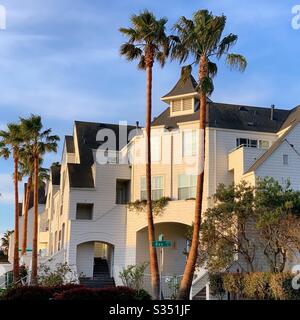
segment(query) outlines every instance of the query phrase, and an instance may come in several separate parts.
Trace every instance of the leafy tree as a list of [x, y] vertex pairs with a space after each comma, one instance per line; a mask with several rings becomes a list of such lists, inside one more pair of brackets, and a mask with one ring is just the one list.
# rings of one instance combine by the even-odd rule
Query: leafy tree
[[14, 282], [17, 282], [19, 278], [19, 196], [18, 183], [19, 181], [18, 170], [20, 151], [22, 149], [22, 145], [24, 141], [20, 125], [18, 124], [12, 123], [7, 125], [8, 131], [0, 130], [0, 155], [6, 159], [8, 159], [12, 153], [12, 155], [14, 162], [14, 182], [15, 204], [15, 217], [14, 240], [14, 250], [13, 273], [13, 278]]
[[205, 139], [207, 98], [213, 91], [213, 83], [212, 78], [217, 72], [217, 65], [213, 62], [213, 58], [219, 59], [225, 56], [227, 64], [232, 68], [237, 68], [242, 71], [246, 68], [247, 63], [245, 58], [238, 54], [234, 54], [230, 53], [230, 49], [234, 46], [238, 38], [237, 35], [230, 34], [222, 38], [223, 31], [226, 25], [226, 17], [223, 15], [219, 16], [215, 16], [210, 12], [206, 10], [199, 10], [194, 13], [191, 20], [185, 17], [181, 17], [174, 27], [178, 36], [173, 36], [172, 51], [171, 55], [173, 59], [178, 59], [181, 63], [186, 61], [189, 58], [193, 59], [192, 64], [184, 68], [182, 80], [186, 79], [191, 72], [192, 66], [194, 64], [198, 65], [198, 89], [200, 96], [199, 142], [199, 151], [198, 149], [199, 162], [197, 176], [197, 185], [194, 226], [192, 242], [179, 292], [179, 299], [188, 299], [192, 283], [197, 260], [202, 207], [203, 195], [205, 152]]
[[253, 221], [254, 217], [254, 188], [243, 182], [237, 185], [232, 184], [228, 187], [221, 183], [218, 187], [214, 199], [215, 203], [214, 207], [208, 209], [205, 215], [206, 218], [201, 227], [202, 234], [200, 256], [200, 264], [205, 265], [212, 273], [223, 271], [235, 262], [237, 257], [242, 258], [246, 263], [246, 268], [240, 263], [240, 267], [242, 271], [254, 271], [255, 268], [254, 263], [255, 256], [257, 249], [256, 240], [249, 237], [247, 231], [249, 226], [249, 222]]
[[128, 41], [122, 45], [120, 51], [121, 55], [125, 56], [129, 61], [138, 60], [138, 68], [142, 70], [146, 70], [147, 83], [146, 88], [146, 151], [147, 155], [146, 164], [146, 181], [147, 203], [148, 234], [149, 242], [150, 266], [153, 294], [156, 299], [159, 299], [159, 273], [157, 255], [156, 249], [152, 247], [152, 243], [155, 239], [154, 225], [151, 198], [151, 136], [152, 102], [152, 74], [153, 66], [156, 61], [163, 67], [169, 52], [169, 39], [165, 32], [167, 20], [166, 18], [157, 19], [152, 12], [146, 10], [138, 15], [132, 15], [130, 19], [132, 26], [128, 28], [120, 28], [120, 32], [128, 38]]
[[268, 178], [258, 181], [256, 190], [255, 205], [257, 227], [259, 234], [259, 240], [263, 248], [263, 252], [269, 263], [271, 272], [282, 272], [286, 266], [287, 258], [297, 253], [300, 247], [300, 192], [292, 190], [289, 180], [285, 185], [280, 185], [277, 181], [272, 178]]
[[31, 115], [29, 119], [21, 118], [21, 124], [23, 133], [27, 144], [32, 151], [34, 162], [34, 173], [33, 177], [34, 191], [34, 218], [33, 235], [32, 268], [31, 280], [33, 285], [36, 285], [38, 281], [37, 276], [37, 268], [38, 246], [38, 195], [39, 173], [39, 167], [40, 159], [48, 152], [57, 152], [59, 137], [55, 135], [51, 135], [52, 131], [51, 129], [43, 130], [43, 126], [41, 117], [37, 115]]

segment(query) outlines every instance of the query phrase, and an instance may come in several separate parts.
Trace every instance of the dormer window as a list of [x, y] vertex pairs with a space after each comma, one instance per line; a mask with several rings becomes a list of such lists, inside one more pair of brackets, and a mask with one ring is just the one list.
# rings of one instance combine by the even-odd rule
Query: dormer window
[[171, 103], [171, 116], [175, 116], [187, 114], [194, 112], [194, 105], [195, 101], [193, 97], [191, 98], [187, 98], [172, 100]]

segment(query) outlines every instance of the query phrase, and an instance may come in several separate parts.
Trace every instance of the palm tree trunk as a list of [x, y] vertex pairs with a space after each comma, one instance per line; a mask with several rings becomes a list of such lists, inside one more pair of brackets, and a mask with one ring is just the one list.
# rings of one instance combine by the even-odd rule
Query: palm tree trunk
[[152, 283], [153, 297], [154, 299], [158, 300], [160, 296], [160, 285], [158, 262], [156, 247], [155, 249], [152, 245], [152, 243], [155, 239], [155, 233], [153, 215], [152, 209], [151, 188], [151, 125], [152, 103], [152, 72], [153, 62], [150, 57], [146, 70], [147, 78], [146, 108], [146, 151], [147, 155], [146, 164], [146, 181], [147, 203], [147, 210], [148, 232], [149, 249], [150, 259], [151, 283]]
[[38, 175], [39, 157], [37, 154], [34, 159], [34, 217], [33, 232], [33, 236], [32, 257], [32, 263], [31, 284], [33, 285], [37, 285], [37, 266], [38, 260], [37, 262], [38, 256]]
[[31, 190], [32, 181], [32, 177], [31, 175], [28, 179], [26, 191], [25, 200], [24, 213], [23, 230], [23, 234], [22, 251], [22, 255], [26, 255], [27, 245], [28, 224], [28, 211], [29, 207]]
[[[205, 91], [201, 89], [200, 98], [200, 112], [199, 135], [198, 165], [197, 180], [196, 198], [195, 205], [195, 212], [193, 232], [191, 246], [189, 254], [187, 260], [182, 281], [181, 282], [178, 296], [179, 300], [188, 300], [189, 298], [195, 269], [198, 255], [198, 250], [200, 237], [201, 217], [203, 197], [204, 181], [205, 152], [205, 140], [206, 118], [206, 106], [207, 100]], [[199, 82], [206, 77], [208, 72], [207, 67], [207, 60], [205, 56], [202, 56], [200, 61], [199, 70]]]
[[14, 179], [15, 199], [15, 219], [14, 240], [14, 250], [13, 269], [13, 280], [15, 284], [19, 279], [19, 205], [18, 184], [18, 156], [17, 151], [14, 150], [14, 156], [13, 154], [14, 160]]

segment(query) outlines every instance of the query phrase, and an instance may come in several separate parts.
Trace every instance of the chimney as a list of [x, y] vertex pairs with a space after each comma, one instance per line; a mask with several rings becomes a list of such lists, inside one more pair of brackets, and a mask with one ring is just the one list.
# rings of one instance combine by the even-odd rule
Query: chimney
[[274, 113], [275, 105], [273, 104], [272, 103], [271, 108], [270, 120], [274, 120]]

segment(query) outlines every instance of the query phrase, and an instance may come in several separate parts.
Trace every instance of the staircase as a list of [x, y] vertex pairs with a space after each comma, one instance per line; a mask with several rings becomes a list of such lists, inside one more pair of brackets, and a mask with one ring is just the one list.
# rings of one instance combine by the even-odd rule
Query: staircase
[[206, 300], [206, 287], [203, 288], [203, 289], [196, 294], [193, 298], [193, 300]]
[[95, 258], [94, 261], [93, 278], [80, 278], [80, 284], [87, 286], [85, 287], [94, 288], [100, 288], [115, 287], [115, 284], [114, 279], [110, 277], [110, 274], [107, 262], [107, 260], [100, 258]]

